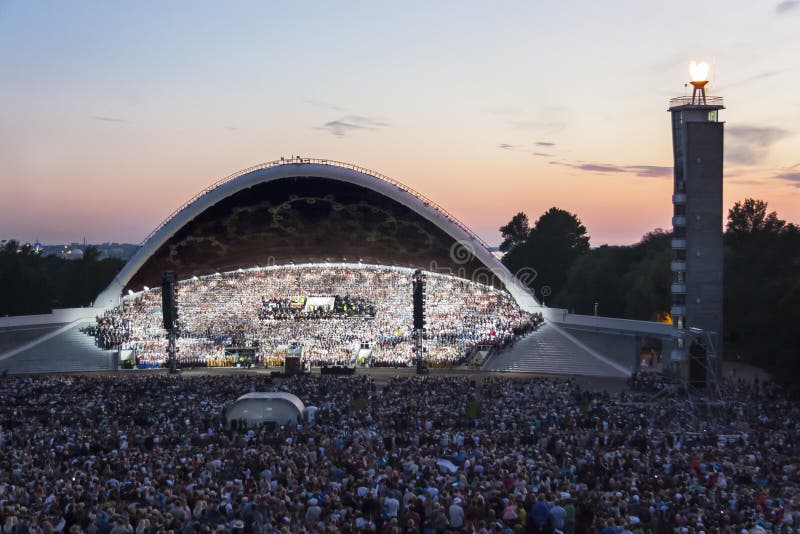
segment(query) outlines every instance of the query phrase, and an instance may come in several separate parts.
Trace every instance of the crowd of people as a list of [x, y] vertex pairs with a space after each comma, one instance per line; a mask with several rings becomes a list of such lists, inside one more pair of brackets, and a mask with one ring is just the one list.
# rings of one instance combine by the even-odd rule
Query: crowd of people
[[117, 313], [111, 312], [106, 312], [101, 316], [97, 316], [95, 324], [84, 327], [82, 331], [87, 334], [96, 338], [96, 342], [99, 347], [108, 350], [121, 346], [129, 341], [132, 333], [132, 324], [130, 320]]
[[[353, 265], [349, 266], [286, 266], [235, 272], [182, 281], [177, 286], [179, 336], [177, 357], [180, 364], [187, 366], [205, 366], [209, 360], [227, 361], [226, 348], [254, 347], [258, 362], [281, 364], [288, 347], [296, 344], [301, 348], [304, 360], [313, 365], [351, 365], [356, 362], [362, 347], [368, 346], [368, 364], [376, 366], [409, 366], [415, 363], [412, 323], [412, 269]], [[508, 292], [460, 278], [429, 273], [426, 277], [426, 326], [424, 359], [430, 367], [446, 367], [462, 363], [478, 345], [503, 346], [539, 325], [543, 317], [520, 310]], [[119, 307], [105, 313], [85, 332], [96, 337], [99, 346], [132, 351], [137, 365], [147, 367], [163, 365], [167, 357], [162, 325], [160, 290], [154, 289], [130, 297]]]
[[[572, 380], [536, 378], [412, 376], [394, 378], [378, 384], [370, 376], [273, 378], [262, 372], [227, 375], [178, 375], [50, 376], [6, 378], [0, 391], [0, 523], [4, 533], [244, 532], [249, 533], [473, 533], [732, 534], [795, 533], [800, 527], [800, 461], [797, 450], [800, 434], [800, 404], [777, 387], [742, 383], [727, 388], [733, 394], [710, 410], [696, 399], [627, 392], [612, 394], [582, 388]], [[252, 428], [225, 425], [225, 408], [240, 395], [252, 391], [289, 391], [317, 410], [313, 421]]]
[[322, 299], [325, 303], [317, 304], [311, 304], [306, 296], [263, 299], [263, 308], [259, 313], [259, 319], [274, 319], [278, 320], [285, 319], [320, 319], [366, 317], [375, 317], [376, 313], [375, 307], [364, 299], [347, 295], [336, 295], [332, 297]]

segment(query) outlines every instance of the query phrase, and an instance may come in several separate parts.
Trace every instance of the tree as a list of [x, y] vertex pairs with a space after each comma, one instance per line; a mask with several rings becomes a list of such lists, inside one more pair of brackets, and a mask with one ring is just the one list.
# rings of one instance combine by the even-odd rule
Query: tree
[[786, 292], [777, 304], [777, 314], [782, 320], [782, 325], [793, 325], [793, 328], [787, 328], [781, 331], [781, 342], [776, 351], [774, 366], [786, 380], [794, 380], [800, 370], [800, 330], [796, 327], [800, 322], [800, 274], [795, 274], [794, 279], [790, 282], [791, 286], [786, 288]]
[[667, 246], [659, 248], [653, 248], [641, 256], [641, 260], [630, 265], [628, 271], [623, 278], [625, 308], [624, 317], [632, 319], [656, 321], [662, 320], [670, 312], [671, 296], [671, 275], [670, 262], [672, 255], [671, 244], [667, 241]]
[[72, 307], [88, 305], [119, 271], [125, 263], [121, 260], [108, 258], [100, 260], [97, 247], [88, 247], [82, 260], [69, 261], [52, 255], [46, 256], [30, 253], [31, 247], [22, 247], [18, 253], [19, 243], [13, 239], [0, 244], [0, 278], [3, 282], [0, 286], [0, 315], [14, 315], [47, 313], [55, 307]]
[[0, 255], [16, 255], [20, 243], [16, 240], [10, 239], [12, 240], [4, 240], [2, 244], [2, 248], [0, 248]]
[[779, 218], [775, 212], [768, 212], [767, 202], [750, 198], [737, 203], [729, 211], [725, 239], [724, 292], [726, 355], [740, 356], [745, 360], [776, 372], [780, 376], [788, 376], [799, 367], [798, 357], [796, 309], [800, 307], [800, 294], [796, 289], [800, 282], [800, 228]]
[[100, 252], [97, 246], [93, 245], [89, 245], [84, 249], [82, 260], [87, 263], [90, 263], [98, 261], [100, 256]]
[[592, 314], [595, 302], [599, 303], [599, 314], [605, 316], [644, 320], [660, 320], [670, 309], [670, 280], [671, 234], [657, 228], [643, 237], [640, 242], [632, 246], [603, 246], [589, 251], [577, 260], [569, 271], [567, 279], [555, 305], [582, 314]]
[[525, 281], [545, 302], [553, 302], [565, 282], [568, 270], [577, 259], [589, 251], [589, 238], [585, 227], [576, 215], [564, 210], [554, 207], [543, 214], [529, 232], [526, 240], [514, 247], [504, 256], [503, 261], [512, 273], [520, 273], [524, 269], [533, 269], [537, 275], [528, 277]]
[[520, 211], [513, 217], [509, 223], [499, 229], [502, 235], [503, 240], [499, 247], [500, 251], [507, 252], [524, 243], [527, 239], [530, 232], [529, 221], [527, 215]]
[[577, 259], [568, 271], [566, 282], [554, 302], [555, 306], [567, 309], [575, 313], [591, 315], [594, 311], [594, 303], [599, 303], [600, 315], [622, 317], [625, 313], [625, 294], [622, 275], [627, 269], [632, 251], [630, 247], [621, 247], [604, 245], [590, 251]]
[[736, 236], [761, 232], [773, 233], [781, 231], [787, 223], [785, 221], [778, 219], [776, 212], [767, 213], [767, 202], [750, 198], [742, 202], [736, 202], [730, 210], [728, 214], [727, 233], [731, 236]]

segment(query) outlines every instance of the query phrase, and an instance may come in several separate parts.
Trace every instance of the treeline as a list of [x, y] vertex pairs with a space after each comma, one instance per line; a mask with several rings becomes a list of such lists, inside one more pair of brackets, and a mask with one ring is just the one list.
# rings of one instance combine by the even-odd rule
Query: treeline
[[89, 306], [93, 300], [121, 269], [125, 262], [119, 259], [99, 259], [99, 250], [91, 245], [85, 249], [82, 260], [66, 260], [54, 255], [44, 256], [36, 253], [29, 247], [20, 247], [17, 241], [9, 240], [0, 247], [0, 316], [48, 313], [54, 308]]
[[742, 203], [738, 203], [730, 210], [725, 236], [725, 306], [726, 338], [729, 356], [739, 355], [752, 362], [782, 373], [782, 378], [789, 380], [796, 379], [796, 372], [800, 371], [800, 227], [780, 219], [775, 212], [767, 212], [766, 202], [749, 199]]
[[[514, 273], [524, 268], [534, 269], [538, 276], [524, 278], [536, 295], [548, 305], [581, 314], [593, 314], [596, 302], [599, 315], [644, 320], [669, 320], [671, 273], [671, 233], [658, 229], [645, 235], [639, 243], [631, 246], [602, 246], [591, 249], [587, 232], [577, 215], [552, 207], [531, 226], [525, 214], [519, 213], [500, 229], [504, 239], [500, 249], [506, 253], [502, 262]], [[747, 198], [729, 210], [725, 233], [724, 281], [726, 358], [740, 358], [773, 371], [800, 370], [800, 228], [779, 218], [775, 212], [768, 212], [766, 202]]]

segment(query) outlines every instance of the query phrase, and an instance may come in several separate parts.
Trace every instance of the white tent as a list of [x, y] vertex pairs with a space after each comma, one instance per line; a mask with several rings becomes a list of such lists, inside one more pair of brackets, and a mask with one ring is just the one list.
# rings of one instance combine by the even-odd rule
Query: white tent
[[281, 425], [302, 420], [305, 409], [303, 402], [295, 395], [285, 392], [255, 392], [246, 394], [238, 398], [226, 412], [226, 422], [229, 426], [232, 421], [244, 420], [248, 426], [256, 426], [268, 422], [274, 422]]

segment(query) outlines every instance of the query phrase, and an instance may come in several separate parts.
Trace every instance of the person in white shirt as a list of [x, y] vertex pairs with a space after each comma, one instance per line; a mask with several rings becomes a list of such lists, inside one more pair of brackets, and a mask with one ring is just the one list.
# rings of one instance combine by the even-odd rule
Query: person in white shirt
[[390, 518], [397, 517], [398, 511], [400, 505], [399, 500], [391, 496], [384, 497], [384, 505], [387, 511], [387, 516]]
[[464, 524], [464, 518], [465, 514], [463, 509], [461, 506], [461, 500], [458, 496], [453, 500], [453, 504], [449, 507], [448, 514], [449, 521], [451, 529], [461, 529]]

